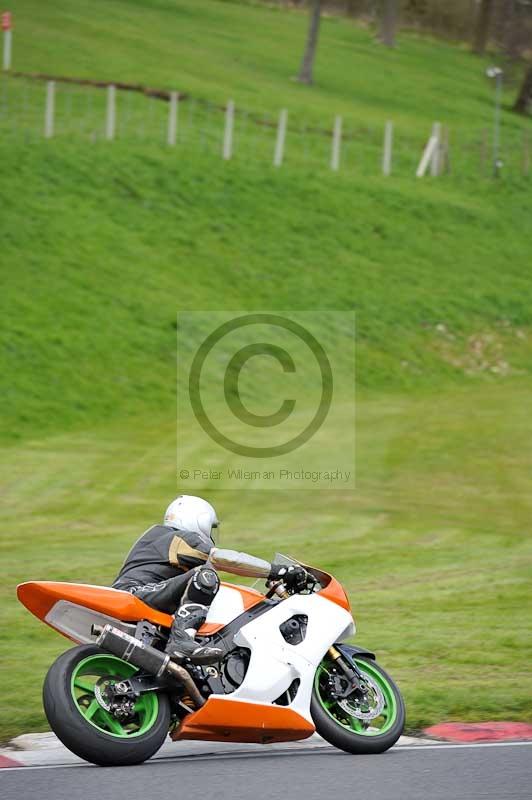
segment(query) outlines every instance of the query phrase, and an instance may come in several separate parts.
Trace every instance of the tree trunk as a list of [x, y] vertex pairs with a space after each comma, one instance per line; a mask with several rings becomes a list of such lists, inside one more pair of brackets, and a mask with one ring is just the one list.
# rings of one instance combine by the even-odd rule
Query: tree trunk
[[381, 0], [380, 17], [380, 27], [378, 37], [379, 41], [389, 47], [395, 47], [395, 37], [398, 15], [398, 0]]
[[526, 72], [517, 98], [512, 109], [515, 111], [522, 114], [527, 114], [532, 104], [532, 66], [529, 66]]
[[477, 14], [475, 25], [473, 47], [473, 52], [479, 55], [484, 55], [490, 31], [491, 21], [494, 3], [493, 0], [480, 0], [480, 5]]
[[298, 81], [308, 84], [313, 84], [313, 68], [318, 39], [321, 10], [321, 0], [312, 0], [310, 11], [310, 22], [305, 50], [298, 77]]
[[510, 60], [517, 61], [521, 55], [523, 49], [527, 47], [529, 38], [525, 15], [526, 11], [524, 6], [520, 0], [507, 0], [502, 5], [501, 12], [504, 14], [502, 42], [503, 50]]

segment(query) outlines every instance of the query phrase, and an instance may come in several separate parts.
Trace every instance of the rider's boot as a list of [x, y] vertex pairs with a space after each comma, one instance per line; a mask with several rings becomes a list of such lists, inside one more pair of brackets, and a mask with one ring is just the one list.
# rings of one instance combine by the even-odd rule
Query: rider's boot
[[195, 603], [185, 603], [176, 611], [165, 651], [172, 659], [179, 663], [186, 658], [195, 664], [202, 665], [212, 664], [220, 660], [223, 654], [223, 650], [208, 644], [202, 645], [195, 641], [194, 637], [198, 629], [205, 620], [208, 610], [207, 606]]

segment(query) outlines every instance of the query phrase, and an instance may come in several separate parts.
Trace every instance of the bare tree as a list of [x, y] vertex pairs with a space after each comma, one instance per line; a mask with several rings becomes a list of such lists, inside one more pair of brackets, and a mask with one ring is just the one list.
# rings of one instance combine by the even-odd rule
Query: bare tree
[[532, 106], [532, 65], [527, 68], [517, 98], [512, 109], [515, 111], [522, 114], [527, 114]]
[[384, 45], [391, 47], [395, 47], [395, 36], [398, 18], [398, 0], [381, 0], [380, 5], [380, 26], [378, 38]]
[[490, 31], [493, 10], [494, 4], [494, 0], [480, 0], [480, 4], [477, 13], [475, 24], [473, 46], [473, 52], [479, 55], [484, 55]]
[[298, 77], [298, 81], [308, 84], [313, 84], [313, 69], [318, 39], [321, 11], [321, 0], [312, 0], [310, 10], [310, 19], [306, 45]]

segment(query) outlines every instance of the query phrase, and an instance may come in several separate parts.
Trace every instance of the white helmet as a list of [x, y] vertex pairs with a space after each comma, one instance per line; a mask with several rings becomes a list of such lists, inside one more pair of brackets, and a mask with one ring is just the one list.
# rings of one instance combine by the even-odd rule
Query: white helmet
[[164, 516], [164, 525], [186, 532], [194, 532], [199, 534], [208, 536], [212, 538], [212, 529], [218, 527], [218, 520], [214, 509], [211, 504], [201, 498], [193, 496], [182, 495], [176, 498], [168, 507]]

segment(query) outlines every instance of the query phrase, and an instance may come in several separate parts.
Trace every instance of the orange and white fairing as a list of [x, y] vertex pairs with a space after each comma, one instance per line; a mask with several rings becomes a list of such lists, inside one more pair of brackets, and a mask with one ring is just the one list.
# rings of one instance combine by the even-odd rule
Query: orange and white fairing
[[[346, 595], [340, 584], [328, 574], [319, 573], [322, 589], [315, 593], [293, 595], [272, 605], [266, 612], [247, 619], [232, 639], [234, 644], [247, 650], [251, 654], [243, 682], [230, 694], [211, 694], [202, 708], [188, 715], [172, 733], [172, 738], [243, 742], [271, 742], [304, 739], [314, 732], [310, 706], [314, 677], [318, 666], [330, 646], [354, 633], [354, 623]], [[131, 594], [110, 588], [78, 584], [33, 581], [19, 585], [17, 592], [20, 601], [37, 617], [69, 638], [79, 643], [96, 642], [92, 626], [109, 623], [133, 635], [138, 620], [147, 620], [156, 625], [170, 627], [173, 617], [153, 609]], [[262, 601], [265, 596], [253, 589], [223, 583], [212, 604], [206, 621], [198, 633], [208, 635], [220, 631], [230, 622]], [[284, 639], [280, 626], [295, 615], [307, 618], [305, 637], [297, 644], [291, 644]]]
[[[82, 642], [94, 641], [89, 629], [77, 631], [70, 625], [66, 625], [69, 620], [74, 626], [77, 620], [81, 620], [83, 609], [94, 611], [102, 617], [102, 621], [134, 624], [140, 620], [147, 620], [156, 625], [171, 627], [172, 616], [152, 608], [135, 596], [127, 592], [107, 587], [63, 582], [31, 581], [19, 585], [17, 589], [18, 598], [36, 617], [75, 641]], [[253, 589], [223, 582], [217, 595], [210, 608], [206, 621], [198, 633], [204, 635], [210, 635], [219, 630], [225, 625], [263, 599], [264, 595]], [[90, 617], [92, 624], [98, 623], [98, 619]]]

